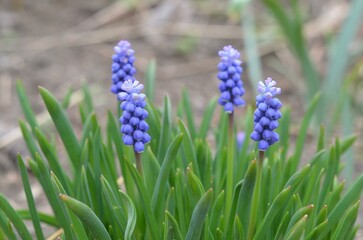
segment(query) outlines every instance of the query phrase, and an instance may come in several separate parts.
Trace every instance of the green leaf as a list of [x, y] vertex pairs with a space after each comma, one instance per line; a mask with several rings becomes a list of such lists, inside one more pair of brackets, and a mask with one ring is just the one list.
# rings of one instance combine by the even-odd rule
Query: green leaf
[[325, 129], [323, 125], [321, 125], [320, 128], [319, 136], [318, 138], [318, 142], [317, 151], [320, 151], [324, 149], [325, 143]]
[[42, 240], [40, 239], [44, 239], [44, 237], [40, 223], [39, 218], [35, 204], [35, 203], [31, 189], [31, 186], [29, 182], [29, 178], [27, 172], [27, 170], [23, 161], [23, 160], [19, 154], [18, 154], [17, 158], [18, 160], [18, 164], [20, 171], [22, 179], [23, 184], [23, 188], [25, 192], [28, 206], [32, 221], [36, 235], [37, 239]]
[[286, 183], [284, 188], [287, 188], [288, 186], [292, 186], [295, 190], [298, 186], [309, 172], [311, 168], [311, 166], [312, 165], [308, 164], [306, 165], [295, 173]]
[[188, 92], [186, 89], [183, 89], [182, 94], [182, 100], [185, 114], [189, 129], [190, 133], [191, 139], [194, 139], [196, 136], [196, 131], [193, 114], [192, 111], [191, 104], [189, 99], [190, 99]]
[[35, 115], [30, 105], [30, 102], [25, 92], [24, 86], [22, 82], [21, 81], [17, 81], [16, 84], [16, 88], [17, 92], [21, 107], [23, 111], [24, 115], [32, 130], [33, 132], [35, 128], [39, 126], [36, 119]]
[[243, 227], [239, 219], [238, 215], [236, 215], [235, 218], [233, 228], [233, 239], [237, 240], [241, 240], [245, 239], [245, 234], [243, 230]]
[[276, 233], [274, 240], [277, 240], [282, 239], [283, 234], [286, 232], [286, 229], [289, 223], [290, 217], [290, 212], [288, 211], [286, 211], [281, 221], [280, 222], [279, 226]]
[[[0, 230], [1, 234], [0, 235], [0, 239], [4, 239], [15, 240], [17, 239], [13, 229], [12, 225], [10, 221], [4, 214], [0, 209]], [[8, 236], [7, 237], [6, 239], [4, 235]]]
[[326, 77], [323, 88], [324, 97], [321, 109], [327, 109], [329, 113], [331, 109], [336, 106], [333, 104], [333, 100], [336, 100], [336, 96], [338, 95], [344, 80], [345, 80], [344, 75], [349, 62], [350, 57], [349, 50], [349, 45], [353, 40], [357, 32], [362, 24], [361, 20], [363, 15], [363, 2], [360, 0], [353, 0], [350, 5], [350, 10], [347, 16], [346, 21], [341, 29], [340, 33], [330, 50], [327, 76]]
[[39, 86], [39, 90], [44, 102], [53, 121], [60, 136], [65, 147], [69, 157], [70, 157], [72, 166], [77, 170], [81, 169], [80, 168], [80, 163], [79, 158], [81, 149], [72, 127], [68, 118], [65, 112], [60, 104], [51, 93], [47, 90]]
[[[225, 235], [225, 239], [230, 239], [232, 236], [232, 229], [234, 221], [234, 218], [237, 213], [236, 211], [238, 202], [239, 200], [240, 192], [245, 180], [243, 179], [235, 185], [234, 191], [233, 193], [231, 210], [230, 210], [228, 222], [227, 227], [225, 231], [226, 237]], [[221, 216], [221, 221], [222, 223], [223, 219]]]
[[183, 238], [179, 228], [178, 223], [174, 217], [169, 213], [171, 212], [165, 211], [165, 215], [167, 220], [169, 224], [168, 235], [168, 239], [182, 240]]
[[66, 205], [87, 227], [90, 232], [95, 239], [99, 239], [106, 240], [108, 239], [111, 240], [111, 238], [108, 233], [102, 222], [100, 220], [95, 214], [88, 206], [81, 202], [64, 194], [60, 194], [59, 198], [63, 201]]
[[[63, 203], [61, 206], [62, 210], [68, 221], [73, 233], [77, 239], [83, 239], [87, 240], [89, 238], [88, 237], [84, 228], [84, 227], [80, 221], [73, 213], [68, 211], [66, 207], [65, 207]], [[57, 177], [55, 176], [53, 172], [51, 172], [51, 180], [55, 190], [58, 195], [61, 194], [66, 194], [66, 193], [61, 183]]]
[[163, 201], [165, 192], [166, 194], [167, 185], [166, 185], [169, 174], [172, 167], [173, 162], [178, 151], [181, 143], [183, 139], [183, 135], [181, 132], [172, 142], [169, 147], [167, 151], [161, 167], [160, 171], [154, 190], [152, 197], [151, 205], [156, 214], [156, 216], [161, 216], [158, 214], [160, 214], [164, 211], [163, 208], [164, 204]]
[[188, 209], [189, 211], [188, 206], [189, 202], [188, 201], [184, 201], [185, 196], [184, 191], [185, 193], [185, 179], [182, 171], [178, 168], [176, 169], [175, 178], [175, 189], [176, 189], [175, 193], [176, 199], [175, 197], [176, 203], [178, 207], [176, 210], [178, 222], [181, 231], [184, 237], [185, 234], [186, 236], [187, 229], [187, 225], [189, 222]]
[[360, 202], [359, 200], [358, 202], [353, 205], [350, 209], [348, 209], [345, 215], [341, 220], [331, 239], [334, 240], [348, 239], [349, 236], [352, 231], [353, 227], [354, 227], [355, 223], [358, 213]]
[[340, 150], [341, 154], [343, 154], [353, 145], [357, 138], [358, 137], [354, 134], [349, 136], [348, 136], [344, 138], [341, 140], [340, 141]]
[[114, 117], [110, 111], [108, 111], [108, 115], [107, 132], [113, 140], [115, 147], [117, 156], [119, 160], [119, 164], [121, 169], [121, 172], [123, 177], [126, 190], [128, 190], [128, 193], [131, 198], [133, 197], [132, 190], [134, 186], [132, 183], [132, 179], [128, 170], [126, 164], [124, 160], [124, 154], [123, 148], [122, 137], [120, 133]]
[[305, 239], [306, 240], [316, 240], [323, 239], [323, 236], [321, 234], [328, 225], [328, 220], [326, 220], [320, 224], [316, 227], [311, 232]]
[[196, 154], [195, 148], [193, 142], [192, 137], [190, 133], [181, 119], [178, 119], [178, 124], [181, 131], [185, 137], [184, 136], [183, 143], [183, 147], [185, 155], [187, 159], [187, 163], [189, 166], [189, 162], [191, 162], [193, 166], [193, 168], [197, 176], [199, 177], [201, 176], [200, 174], [199, 167]]
[[93, 112], [94, 108], [92, 100], [92, 96], [90, 92], [89, 85], [87, 84], [83, 84], [82, 87], [82, 89], [84, 97], [84, 102], [85, 110], [87, 114], [87, 116], [91, 114]]
[[151, 149], [148, 145], [146, 153], [143, 154], [143, 157], [146, 158], [143, 162], [142, 160], [143, 168], [144, 169], [149, 169], [146, 171], [144, 171], [144, 176], [147, 188], [150, 191], [148, 192], [153, 192], [158, 176], [160, 172], [160, 167], [159, 163]]
[[36, 153], [40, 153], [39, 152], [38, 148], [31, 133], [26, 125], [23, 121], [19, 120], [19, 125], [24, 139], [28, 149], [33, 159], [35, 159], [35, 157]]
[[203, 229], [202, 226], [203, 225], [213, 198], [213, 190], [209, 189], [203, 196], [199, 201], [193, 212], [189, 227], [187, 234], [185, 238], [187, 240], [199, 240]]
[[190, 200], [190, 205], [193, 206], [196, 204], [203, 195], [205, 193], [204, 188], [201, 182], [198, 178], [193, 172], [192, 164], [190, 164], [187, 168], [187, 174], [186, 172], [187, 182], [188, 197]]
[[[219, 226], [220, 228], [221, 218], [221, 214], [223, 214], [224, 198], [224, 190], [222, 190], [220, 194], [217, 197], [213, 205], [210, 217], [210, 230], [214, 232]], [[232, 212], [229, 214], [234, 215]], [[235, 192], [234, 193], [235, 195]]]
[[217, 98], [215, 97], [209, 102], [207, 107], [203, 114], [203, 119], [200, 127], [199, 134], [198, 133], [199, 138], [204, 139], [206, 138], [210, 125], [210, 123], [212, 119], [215, 108], [217, 104]]
[[145, 76], [145, 92], [150, 102], [154, 102], [154, 89], [155, 83], [156, 67], [156, 63], [155, 59], [153, 59], [149, 62]]
[[267, 232], [271, 225], [274, 220], [274, 218], [281, 209], [285, 206], [291, 195], [292, 188], [293, 187], [289, 186], [279, 193], [275, 200], [273, 202], [265, 216], [262, 221], [258, 227], [253, 239], [254, 240], [261, 240], [265, 239], [264, 236], [265, 232]]
[[36, 162], [32, 161], [29, 161], [29, 165], [33, 172], [37, 177], [43, 188], [49, 202], [57, 219], [60, 223], [64, 230], [65, 236], [68, 238], [74, 238], [74, 236], [71, 227], [71, 222], [67, 213], [65, 213], [62, 205], [55, 191], [50, 175], [49, 171], [46, 166], [42, 158], [37, 154], [36, 157]]
[[361, 194], [363, 187], [363, 175], [361, 175], [355, 182], [347, 191], [345, 195], [330, 213], [328, 216], [328, 219], [329, 223], [326, 228], [322, 231], [320, 235], [324, 237], [330, 232], [338, 221], [340, 221], [343, 216], [344, 213], [349, 206], [359, 199], [359, 197]]
[[296, 143], [296, 149], [292, 159], [293, 163], [292, 168], [291, 167], [292, 172], [295, 172], [300, 162], [300, 160], [304, 147], [304, 145], [309, 125], [314, 115], [314, 113], [320, 99], [321, 94], [317, 93], [313, 98], [310, 103], [305, 114], [304, 115], [300, 129]]
[[166, 205], [165, 209], [171, 213], [171, 214], [175, 214], [175, 187], [171, 187], [167, 197], [166, 204]]
[[123, 235], [125, 235], [126, 221], [127, 217], [124, 212], [122, 206], [114, 192], [110, 185], [107, 181], [104, 176], [101, 176], [102, 190], [104, 196], [106, 201], [106, 205], [107, 205], [112, 215], [116, 221], [114, 228], [115, 227], [117, 226], [120, 231], [121, 231]]
[[[38, 215], [39, 221], [48, 225], [56, 228], [60, 228], [60, 226], [58, 222], [55, 218], [54, 216], [44, 213], [38, 211], [37, 213]], [[31, 220], [32, 218], [32, 214], [31, 216], [30, 210], [26, 209], [27, 210], [18, 210], [16, 211], [20, 218], [24, 220]]]
[[3, 195], [0, 192], [0, 208], [9, 219], [12, 223], [16, 230], [23, 240], [31, 240], [33, 239], [31, 235], [26, 226], [17, 213], [12, 207]]
[[298, 209], [292, 217], [288, 225], [286, 232], [288, 232], [293, 229], [293, 226], [302, 218], [306, 215], [310, 215], [314, 208], [314, 204], [313, 206], [312, 204], [305, 207], [300, 208], [302, 209]]
[[326, 220], [328, 213], [328, 206], [326, 205], [324, 205], [317, 216], [316, 221], [316, 225], [318, 225], [322, 223]]
[[250, 165], [247, 171], [243, 181], [243, 184], [239, 193], [238, 201], [237, 206], [236, 212], [240, 219], [243, 227], [244, 232], [247, 233], [249, 228], [250, 215], [251, 211], [252, 203], [252, 198], [257, 175], [257, 165], [256, 160], [253, 160]]
[[137, 217], [136, 209], [134, 204], [131, 199], [127, 194], [120, 190], [119, 189], [119, 193], [120, 193], [122, 198], [127, 204], [127, 214], [128, 218], [125, 233], [124, 238], [127, 240], [132, 239], [132, 235], [134, 231], [136, 223]]
[[50, 168], [58, 177], [65, 189], [67, 193], [72, 193], [71, 188], [71, 182], [69, 178], [66, 174], [59, 162], [58, 156], [57, 155], [56, 150], [49, 142], [49, 141], [44, 135], [38, 128], [35, 128], [35, 135], [38, 141], [40, 147], [50, 167]]
[[292, 228], [287, 234], [286, 238], [284, 239], [289, 240], [294, 240], [301, 239], [303, 236], [305, 230], [305, 226], [308, 218], [308, 215], [304, 215]]
[[63, 97], [62, 104], [61, 102], [63, 108], [66, 109], [69, 107], [71, 101], [71, 97], [73, 93], [73, 90], [70, 88], [69, 88], [66, 93], [64, 99]]
[[157, 154], [157, 159], [160, 161], [164, 158], [166, 153], [168, 144], [170, 140], [171, 122], [171, 105], [170, 100], [168, 96], [164, 96], [164, 109], [163, 114], [162, 127], [160, 132], [159, 143]]
[[135, 183], [139, 193], [142, 206], [143, 207], [146, 220], [149, 227], [152, 239], [159, 239], [160, 235], [159, 233], [159, 229], [151, 205], [151, 201], [148, 194], [146, 187], [141, 177], [138, 172], [128, 159], [124, 158], [125, 162], [128, 169]]
[[252, 87], [253, 87], [254, 93], [257, 93], [257, 83], [263, 79], [262, 73], [262, 69], [258, 49], [258, 45], [256, 36], [255, 21], [253, 12], [252, 7], [252, 3], [251, 5], [247, 5], [243, 12], [243, 16], [242, 25], [243, 35], [245, 36], [244, 41], [244, 45], [246, 54], [248, 61], [248, 78]]

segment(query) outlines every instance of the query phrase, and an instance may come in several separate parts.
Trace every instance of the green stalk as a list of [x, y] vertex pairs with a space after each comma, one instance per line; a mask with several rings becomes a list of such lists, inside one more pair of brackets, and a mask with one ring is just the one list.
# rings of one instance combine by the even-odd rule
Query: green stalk
[[141, 160], [141, 154], [137, 152], [135, 152], [136, 166], [138, 171], [141, 176], [142, 176], [143, 172], [143, 170]]
[[233, 181], [234, 177], [233, 175], [234, 149], [234, 129], [233, 112], [229, 114], [228, 119], [229, 122], [228, 127], [228, 131], [227, 152], [227, 163], [226, 184], [226, 198], [225, 217], [225, 221], [226, 219], [225, 226], [227, 227], [229, 216], [229, 214], [231, 206], [233, 189]]
[[257, 172], [256, 181], [252, 198], [252, 203], [250, 219], [248, 230], [248, 240], [252, 240], [254, 236], [254, 232], [258, 213], [258, 206], [261, 189], [262, 171], [264, 155], [264, 151], [259, 151], [259, 155], [257, 163]]

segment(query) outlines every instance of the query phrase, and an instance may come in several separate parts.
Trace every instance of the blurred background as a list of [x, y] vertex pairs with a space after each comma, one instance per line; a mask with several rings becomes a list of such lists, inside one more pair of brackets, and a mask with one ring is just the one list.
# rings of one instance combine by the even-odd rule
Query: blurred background
[[[73, 92], [69, 113], [75, 128], [81, 129], [76, 103], [82, 101], [81, 86], [86, 83], [90, 86], [99, 119], [111, 109], [116, 111], [117, 103], [114, 95], [109, 92], [111, 81], [111, 58], [114, 46], [122, 39], [131, 41], [136, 57], [137, 79], [143, 83], [147, 72], [156, 71], [155, 104], [161, 104], [164, 95], [169, 93], [175, 108], [180, 100], [183, 88], [188, 90], [195, 115], [200, 116], [210, 100], [218, 94], [216, 72], [219, 59], [217, 52], [225, 45], [232, 45], [241, 51], [244, 71], [243, 78], [246, 90], [245, 100], [253, 106], [257, 82], [269, 76], [277, 81], [283, 92], [281, 98], [285, 106], [291, 108], [293, 125], [291, 135], [296, 137], [304, 112], [310, 101], [317, 93], [322, 95], [304, 155], [308, 156], [315, 151], [315, 139], [320, 125], [324, 124], [329, 143], [336, 137], [355, 134], [359, 137], [355, 148], [344, 156], [346, 167], [342, 175], [349, 183], [363, 168], [362, 157], [363, 107], [363, 0], [262, 0], [258, 1], [242, 0], [129, 0], [111, 1], [107, 0], [0, 0], [0, 176], [0, 191], [11, 198], [11, 203], [16, 207], [26, 206], [16, 165], [16, 152], [28, 156], [18, 126], [18, 119], [23, 118], [14, 87], [16, 80], [22, 80], [30, 100], [41, 122], [46, 124], [48, 117], [44, 112], [44, 107], [38, 92], [38, 85], [49, 89], [60, 100], [69, 92]], [[34, 195], [40, 205], [45, 202], [39, 186], [34, 183]], [[238, 110], [242, 123], [244, 110]]]

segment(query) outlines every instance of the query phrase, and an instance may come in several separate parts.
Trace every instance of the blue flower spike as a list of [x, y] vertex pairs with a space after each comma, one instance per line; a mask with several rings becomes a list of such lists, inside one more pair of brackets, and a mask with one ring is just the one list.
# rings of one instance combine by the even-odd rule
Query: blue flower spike
[[121, 40], [114, 48], [114, 53], [112, 57], [112, 83], [110, 91], [115, 94], [122, 92], [122, 85], [126, 80], [130, 80], [135, 81], [134, 75], [136, 74], [136, 70], [134, 66], [135, 57], [134, 56], [134, 51], [131, 47], [131, 44], [127, 41]]
[[218, 65], [218, 69], [219, 71], [217, 76], [220, 81], [219, 87], [221, 95], [218, 101], [220, 105], [224, 106], [225, 112], [230, 113], [234, 112], [234, 107], [240, 107], [245, 105], [245, 102], [242, 98], [245, 92], [243, 87], [243, 83], [241, 79], [241, 75], [243, 70], [241, 66], [240, 53], [230, 45], [225, 47], [217, 53], [221, 57], [220, 62]]
[[121, 125], [121, 131], [124, 135], [123, 136], [123, 141], [125, 145], [133, 145], [135, 153], [140, 153], [144, 151], [144, 145], [149, 142], [150, 142], [151, 138], [147, 132], [149, 128], [148, 122], [144, 121], [148, 118], [148, 113], [145, 109], [146, 103], [145, 98], [146, 98], [145, 94], [141, 93], [144, 86], [136, 80], [134, 81], [130, 79], [124, 82], [121, 87], [122, 91], [118, 94], [118, 98], [121, 102], [120, 108], [124, 111], [120, 119]]
[[272, 80], [271, 78], [267, 78], [264, 82], [260, 81], [258, 84], [258, 92], [261, 94], [256, 97], [256, 106], [257, 108], [254, 113], [254, 130], [250, 136], [254, 141], [259, 142], [258, 147], [260, 151], [266, 151], [270, 146], [279, 141], [279, 134], [274, 131], [278, 126], [278, 119], [282, 116], [279, 110], [283, 104], [275, 96], [281, 93], [281, 89], [276, 87], [276, 81]]

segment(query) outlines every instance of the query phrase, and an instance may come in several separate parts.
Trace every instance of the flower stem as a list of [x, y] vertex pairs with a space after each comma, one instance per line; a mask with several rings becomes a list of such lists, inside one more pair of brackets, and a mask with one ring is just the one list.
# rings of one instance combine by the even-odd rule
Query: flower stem
[[226, 183], [226, 197], [225, 214], [226, 226], [227, 226], [232, 202], [233, 186], [234, 174], [233, 176], [234, 170], [233, 171], [234, 159], [234, 129], [233, 112], [228, 115], [229, 118], [228, 121], [228, 131], [227, 152], [227, 162]]
[[258, 214], [258, 210], [259, 200], [261, 189], [262, 171], [264, 155], [264, 151], [259, 151], [259, 155], [257, 163], [257, 173], [256, 180], [254, 188], [254, 190], [252, 198], [252, 202], [248, 232], [248, 240], [252, 240], [254, 236], [255, 228]]
[[141, 153], [135, 152], [136, 166], [139, 173], [141, 176], [143, 173], [143, 169], [141, 161]]

